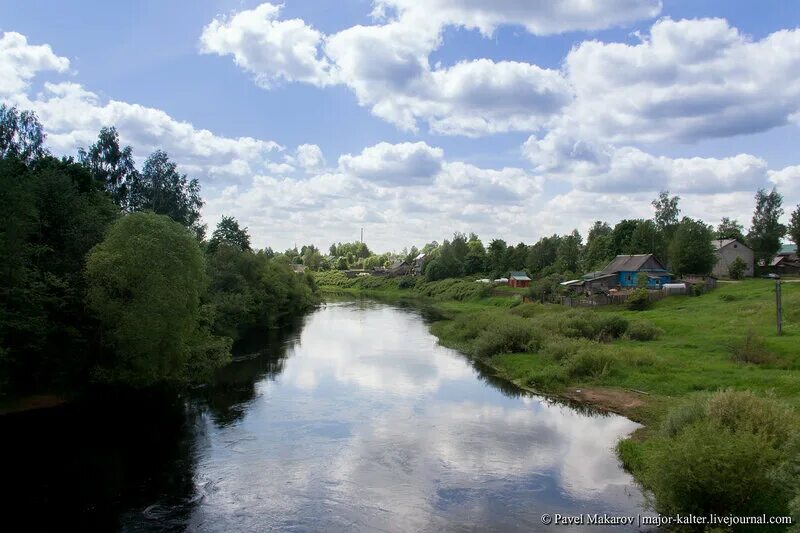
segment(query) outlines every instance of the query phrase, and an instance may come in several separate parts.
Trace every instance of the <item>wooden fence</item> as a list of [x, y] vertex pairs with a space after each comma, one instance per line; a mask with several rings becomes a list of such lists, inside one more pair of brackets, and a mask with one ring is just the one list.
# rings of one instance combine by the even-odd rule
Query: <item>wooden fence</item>
[[[627, 292], [629, 293], [610, 294], [608, 295], [604, 294], [569, 296], [564, 296], [560, 297], [560, 304], [572, 307], [592, 307], [605, 305], [624, 304], [633, 292]], [[648, 298], [650, 302], [655, 302], [664, 298], [668, 295], [661, 291], [648, 290]]]

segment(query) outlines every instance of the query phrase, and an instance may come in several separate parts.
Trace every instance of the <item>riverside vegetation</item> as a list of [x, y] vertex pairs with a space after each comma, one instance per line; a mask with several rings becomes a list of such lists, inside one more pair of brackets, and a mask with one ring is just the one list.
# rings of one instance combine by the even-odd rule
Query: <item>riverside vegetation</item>
[[800, 328], [800, 283], [783, 283], [784, 335], [775, 335], [774, 281], [754, 280], [723, 284], [718, 290], [698, 297], [673, 296], [637, 312], [624, 306], [608, 306], [596, 309], [574, 309], [559, 305], [522, 302], [521, 291], [507, 290], [507, 296], [491, 296], [487, 285], [464, 279], [427, 282], [421, 278], [346, 277], [340, 273], [319, 273], [316, 280], [323, 290], [431, 300], [444, 318], [430, 327], [443, 345], [450, 346], [495, 369], [497, 374], [527, 389], [595, 403], [644, 423], [644, 427], [618, 446], [619, 457], [651, 496], [654, 510], [668, 515], [677, 513], [793, 516], [796, 524], [800, 517], [800, 352], [796, 347]]
[[130, 147], [120, 147], [116, 130], [104, 127], [96, 143], [73, 157], [56, 158], [46, 150], [44, 129], [34, 114], [2, 105], [0, 109], [0, 319], [0, 400], [8, 404], [32, 394], [71, 395], [95, 384], [141, 388], [156, 385], [178, 386], [203, 380], [230, 359], [231, 346], [247, 329], [273, 327], [316, 304], [315, 286], [310, 276], [295, 274], [285, 257], [251, 249], [247, 230], [230, 217], [224, 217], [209, 239], [205, 239], [205, 227], [200, 224], [200, 184], [180, 172], [164, 151], [155, 151], [137, 170]]

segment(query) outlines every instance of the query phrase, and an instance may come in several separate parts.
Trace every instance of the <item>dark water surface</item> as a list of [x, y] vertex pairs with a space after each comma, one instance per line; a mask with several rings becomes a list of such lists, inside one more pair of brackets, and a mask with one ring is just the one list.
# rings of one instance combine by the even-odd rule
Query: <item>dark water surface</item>
[[185, 398], [150, 392], [145, 399], [105, 395], [80, 404], [1, 418], [5, 518], [20, 515], [31, 530], [46, 525], [67, 529], [79, 523], [85, 529], [141, 531], [162, 530], [222, 531], [426, 531], [459, 530], [542, 531], [541, 513], [582, 513], [637, 514], [643, 498], [612, 452], [616, 441], [638, 426], [623, 417], [594, 414], [516, 392], [472, 366], [462, 355], [437, 345], [420, 310], [361, 300], [329, 304], [307, 317], [292, 333], [256, 341], [210, 385]]

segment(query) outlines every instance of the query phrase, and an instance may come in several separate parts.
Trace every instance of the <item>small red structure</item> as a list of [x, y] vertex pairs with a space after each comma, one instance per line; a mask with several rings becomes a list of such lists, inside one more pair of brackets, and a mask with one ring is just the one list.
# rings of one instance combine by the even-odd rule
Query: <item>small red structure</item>
[[525, 272], [521, 271], [510, 271], [508, 280], [509, 278], [508, 284], [510, 287], [521, 288], [530, 287], [531, 278], [529, 278]]

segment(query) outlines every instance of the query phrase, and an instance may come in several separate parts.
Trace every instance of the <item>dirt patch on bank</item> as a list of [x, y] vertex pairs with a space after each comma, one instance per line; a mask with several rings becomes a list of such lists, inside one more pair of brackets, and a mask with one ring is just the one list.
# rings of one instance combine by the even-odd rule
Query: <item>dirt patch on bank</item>
[[562, 392], [561, 395], [572, 400], [587, 404], [631, 418], [635, 418], [635, 411], [639, 408], [645, 405], [647, 395], [630, 390], [614, 388], [599, 388], [569, 388]]

